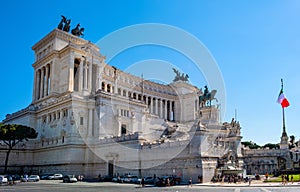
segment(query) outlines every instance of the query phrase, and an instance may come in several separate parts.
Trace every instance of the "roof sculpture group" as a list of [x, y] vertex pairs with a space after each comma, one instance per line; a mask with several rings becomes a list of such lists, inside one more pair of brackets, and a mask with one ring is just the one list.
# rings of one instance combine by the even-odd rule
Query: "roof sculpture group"
[[187, 82], [189, 77], [188, 74], [180, 73], [179, 70], [178, 70], [174, 68], [172, 68], [174, 72], [176, 75], [173, 81], [173, 82], [180, 81], [180, 80], [183, 81]]
[[[57, 28], [66, 32], [69, 32], [70, 31], [70, 27], [71, 19], [66, 19], [68, 18], [62, 15], [61, 16], [62, 18]], [[71, 30], [71, 34], [75, 35], [75, 36], [79, 37], [85, 35], [83, 34], [84, 32], [84, 28], [81, 28], [79, 22], [76, 27]]]

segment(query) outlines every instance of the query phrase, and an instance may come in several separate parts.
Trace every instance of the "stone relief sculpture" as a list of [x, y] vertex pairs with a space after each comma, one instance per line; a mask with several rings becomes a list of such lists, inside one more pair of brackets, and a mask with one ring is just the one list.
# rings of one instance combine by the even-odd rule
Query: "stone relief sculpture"
[[240, 130], [241, 128], [239, 123], [240, 122], [236, 121], [233, 117], [230, 123], [226, 122], [223, 123], [223, 125], [224, 129], [228, 129], [230, 130], [229, 135], [230, 136], [239, 136], [240, 134]]

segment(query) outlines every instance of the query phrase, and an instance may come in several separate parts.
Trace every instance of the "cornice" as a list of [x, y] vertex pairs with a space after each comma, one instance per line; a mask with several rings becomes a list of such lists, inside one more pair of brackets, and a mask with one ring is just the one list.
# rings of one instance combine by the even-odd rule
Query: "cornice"
[[58, 55], [58, 51], [53, 50], [52, 52], [51, 52], [41, 59], [37, 61], [32, 64], [32, 67], [37, 68], [38, 68], [42, 65], [44, 65], [44, 64], [49, 62], [51, 60], [56, 56]]
[[41, 48], [47, 44], [53, 39], [56, 37], [57, 38], [64, 40], [68, 42], [71, 42], [78, 45], [81, 45], [89, 43], [89, 41], [83, 39], [66, 32], [56, 28], [47, 35], [39, 41], [39, 42], [32, 46], [32, 50], [36, 51], [37, 50]]

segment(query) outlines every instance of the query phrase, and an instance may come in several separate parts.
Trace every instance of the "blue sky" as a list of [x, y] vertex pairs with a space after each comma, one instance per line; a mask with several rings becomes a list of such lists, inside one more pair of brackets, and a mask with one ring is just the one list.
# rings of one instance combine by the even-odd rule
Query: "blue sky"
[[[145, 1], [141, 0], [133, 1], [60, 1], [56, 0], [48, 1], [17, 1], [11, 0], [1, 2], [0, 15], [2, 28], [0, 32], [1, 38], [1, 88], [2, 92], [1, 96], [0, 120], [4, 119], [5, 115], [16, 111], [29, 105], [32, 99], [33, 71], [32, 65], [34, 57], [31, 47], [49, 32], [56, 28], [60, 20], [60, 14], [72, 19], [72, 27], [79, 22], [86, 29], [84, 38], [95, 43], [104, 36], [114, 31], [127, 26], [145, 23], [160, 23], [174, 26], [184, 30], [195, 36], [206, 46], [217, 62], [223, 77], [226, 90], [226, 112], [224, 120], [229, 121], [234, 117], [236, 108], [238, 120], [242, 127], [243, 140], [250, 140], [262, 145], [268, 142], [279, 143], [282, 130], [281, 106], [275, 102], [280, 90], [280, 79], [283, 78], [285, 83], [285, 94], [292, 105], [286, 109], [286, 125], [288, 135], [294, 134], [298, 140], [300, 136], [298, 120], [300, 112], [300, 90], [298, 84], [300, 80], [299, 70], [300, 52], [300, 2], [288, 0], [284, 1], [275, 0], [209, 1]], [[111, 63], [120, 69], [145, 59], [155, 59], [162, 60], [179, 65], [185, 65], [189, 62], [186, 58], [178, 56], [175, 62], [173, 55], [178, 53], [160, 47], [150, 46], [148, 47], [138, 47], [121, 54]], [[200, 73], [198, 80], [195, 76], [192, 80], [200, 87], [207, 84]], [[187, 73], [193, 72], [183, 71]]]

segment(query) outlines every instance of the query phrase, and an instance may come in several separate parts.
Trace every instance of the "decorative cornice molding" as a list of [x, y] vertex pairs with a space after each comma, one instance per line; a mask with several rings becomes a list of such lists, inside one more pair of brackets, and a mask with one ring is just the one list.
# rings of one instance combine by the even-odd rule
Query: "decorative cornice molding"
[[32, 46], [32, 50], [34, 50], [35, 51], [40, 49], [50, 42], [52, 40], [55, 38], [58, 38], [64, 40], [68, 42], [71, 42], [75, 44], [80, 45], [87, 44], [89, 41], [83, 39], [75, 36], [64, 31], [60, 30], [56, 28], [52, 31], [37, 43], [36, 44]]

